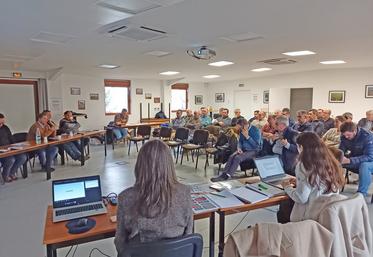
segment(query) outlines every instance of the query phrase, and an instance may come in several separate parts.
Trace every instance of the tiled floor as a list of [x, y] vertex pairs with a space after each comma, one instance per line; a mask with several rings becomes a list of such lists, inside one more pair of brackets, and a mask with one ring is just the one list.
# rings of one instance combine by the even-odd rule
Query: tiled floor
[[[26, 180], [22, 179], [0, 187], [0, 257], [42, 257], [46, 255], [45, 248], [42, 243], [46, 206], [51, 203], [51, 181], [45, 181], [45, 173], [34, 171]], [[102, 146], [91, 146], [91, 157], [83, 168], [80, 163], [70, 161], [63, 167], [59, 165], [53, 175], [53, 179], [58, 179], [76, 176], [84, 176], [100, 174], [102, 180], [103, 194], [114, 192], [118, 193], [134, 183], [133, 171], [136, 158], [135, 148], [130, 156], [127, 155], [127, 147], [120, 145], [113, 151], [109, 147], [108, 156], [104, 158]], [[259, 222], [276, 222], [276, 207], [233, 215], [226, 217], [226, 235], [234, 229], [238, 230]], [[176, 165], [177, 175], [182, 182], [202, 182], [215, 175], [216, 167], [212, 166], [208, 168], [206, 177], [203, 169], [204, 159], [200, 160], [199, 169], [195, 170], [193, 163], [185, 161], [182, 166], [180, 164]], [[112, 257], [117, 256], [112, 238], [78, 246], [75, 257], [88, 257], [92, 248], [96, 247]], [[195, 222], [195, 231], [202, 234], [205, 240], [205, 247], [207, 246], [208, 234], [208, 219]], [[356, 189], [356, 185], [348, 185], [345, 193], [351, 193]], [[58, 256], [66, 256], [68, 248], [58, 250]], [[370, 204], [370, 220], [373, 225], [373, 208]], [[94, 252], [90, 257], [101, 256], [98, 252]], [[204, 248], [204, 256], [207, 256], [208, 249]]]

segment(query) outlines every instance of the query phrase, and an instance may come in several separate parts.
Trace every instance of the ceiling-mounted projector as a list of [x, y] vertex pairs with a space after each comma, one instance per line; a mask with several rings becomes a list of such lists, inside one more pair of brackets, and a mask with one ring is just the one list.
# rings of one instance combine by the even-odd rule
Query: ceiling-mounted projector
[[194, 49], [189, 49], [187, 50], [187, 54], [197, 59], [202, 60], [209, 60], [216, 56], [216, 52], [214, 50], [210, 49], [205, 46], [202, 46], [202, 47]]

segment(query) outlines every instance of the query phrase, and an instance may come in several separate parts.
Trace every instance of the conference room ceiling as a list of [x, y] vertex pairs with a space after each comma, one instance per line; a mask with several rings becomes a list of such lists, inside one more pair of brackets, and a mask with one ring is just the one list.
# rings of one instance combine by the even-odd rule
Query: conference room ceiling
[[[0, 69], [15, 70], [47, 71], [62, 67], [64, 71], [86, 75], [100, 75], [108, 77], [160, 79], [184, 78], [190, 81], [219, 81], [323, 69], [344, 68], [373, 67], [373, 1], [367, 0], [354, 1], [348, 0], [230, 0], [179, 0], [175, 1], [159, 0], [140, 0], [161, 3], [163, 6], [133, 15], [101, 5], [102, 0], [8, 0], [2, 2], [0, 10]], [[131, 27], [143, 26], [166, 32], [166, 36], [152, 41], [137, 41], [119, 37], [110, 37], [101, 31], [103, 26], [122, 19]], [[205, 45], [218, 52], [212, 61], [197, 60], [187, 55], [185, 50]], [[285, 57], [296, 60], [296, 64], [276, 65], [257, 63], [262, 60]], [[318, 53], [314, 55], [295, 57], [287, 57], [281, 53], [295, 50], [310, 50]], [[234, 66], [214, 67], [207, 63], [222, 60], [234, 62]], [[255, 39], [239, 42], [226, 38], [247, 34]], [[326, 60], [345, 60], [346, 64], [334, 65], [323, 65], [319, 63]], [[113, 70], [98, 68], [99, 64], [111, 64], [121, 66]], [[171, 76], [163, 76], [158, 73], [165, 71], [177, 71], [181, 73]], [[255, 73], [251, 69], [269, 67], [271, 71]], [[220, 78], [206, 79], [201, 76], [218, 74]], [[147, 53], [160, 50], [162, 58]], [[118, 3], [122, 0], [110, 1]]]

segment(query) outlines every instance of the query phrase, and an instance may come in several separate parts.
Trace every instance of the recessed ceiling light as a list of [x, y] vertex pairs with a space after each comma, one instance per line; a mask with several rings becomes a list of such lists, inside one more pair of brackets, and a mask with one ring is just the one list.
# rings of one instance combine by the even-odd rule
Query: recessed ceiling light
[[202, 77], [209, 79], [212, 79], [220, 77], [220, 75], [206, 75]]
[[255, 72], [263, 72], [272, 70], [272, 68], [255, 68], [257, 69], [253, 69], [250, 71]]
[[345, 61], [341, 60], [331, 60], [327, 61], [322, 61], [319, 63], [328, 65], [331, 64], [342, 64], [346, 63]]
[[102, 64], [97, 67], [108, 69], [114, 69], [119, 67], [121, 66], [116, 65], [106, 64]]
[[157, 56], [158, 57], [163, 57], [171, 54], [170, 52], [162, 51], [149, 51], [151, 52], [146, 52], [145, 55]]
[[164, 72], [161, 72], [160, 75], [164, 75], [169, 76], [178, 74], [181, 72], [173, 71], [168, 71]]
[[234, 64], [233, 62], [227, 61], [220, 61], [216, 62], [210, 63], [208, 65], [217, 67], [221, 67]]
[[313, 55], [317, 53], [307, 50], [303, 50], [301, 51], [296, 51], [281, 53], [288, 56], [300, 56]]

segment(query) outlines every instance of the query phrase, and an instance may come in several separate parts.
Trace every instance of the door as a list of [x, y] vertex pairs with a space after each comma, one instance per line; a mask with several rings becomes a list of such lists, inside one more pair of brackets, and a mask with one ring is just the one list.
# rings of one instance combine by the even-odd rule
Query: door
[[290, 104], [291, 115], [295, 120], [296, 118], [296, 112], [299, 110], [308, 110], [312, 108], [313, 94], [313, 88], [298, 88], [294, 89], [294, 87], [291, 91]]
[[233, 112], [235, 108], [236, 109], [240, 109], [241, 111], [241, 115], [247, 119], [248, 118], [252, 116], [251, 103], [251, 91], [249, 90], [246, 90], [242, 91], [234, 91], [234, 109], [233, 109], [231, 110], [230, 117], [233, 118], [234, 114]]

